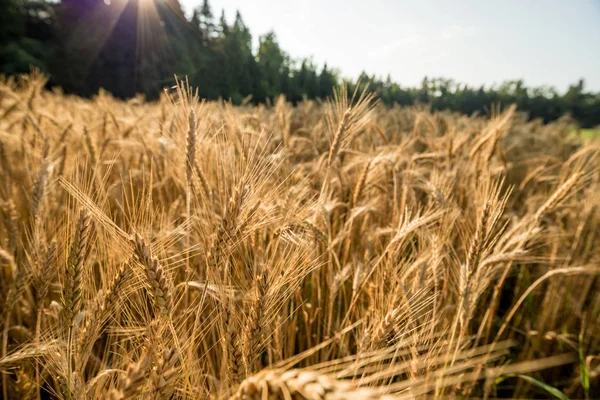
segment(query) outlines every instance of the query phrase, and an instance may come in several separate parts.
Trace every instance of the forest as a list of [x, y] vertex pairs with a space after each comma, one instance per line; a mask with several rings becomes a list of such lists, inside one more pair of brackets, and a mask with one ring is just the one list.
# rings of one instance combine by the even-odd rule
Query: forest
[[571, 85], [566, 92], [560, 93], [552, 87], [529, 87], [521, 80], [508, 81], [497, 85], [474, 87], [445, 78], [424, 77], [419, 87], [404, 87], [389, 78], [378, 77], [365, 72], [356, 80], [345, 79], [334, 66], [316, 64], [310, 59], [296, 59], [280, 47], [275, 31], [259, 36], [258, 46], [253, 46], [252, 34], [238, 11], [232, 24], [227, 21], [224, 12], [212, 9], [209, 0], [203, 0], [191, 13], [185, 13], [178, 0], [0, 0], [0, 73], [8, 76], [28, 72], [34, 67], [49, 76], [48, 87], [61, 87], [64, 93], [88, 97], [96, 95], [101, 88], [120, 98], [127, 99], [142, 93], [149, 100], [157, 99], [164, 89], [174, 86], [174, 76], [186, 78], [191, 86], [199, 88], [199, 96], [209, 100], [231, 100], [233, 104], [270, 102], [281, 93], [294, 104], [303, 99], [323, 99], [330, 95], [333, 87], [345, 83], [352, 91], [355, 85], [366, 86], [386, 105], [401, 105], [426, 104], [432, 111], [447, 110], [468, 114], [489, 114], [492, 107], [514, 104], [531, 119], [541, 119], [547, 123], [568, 114], [584, 128], [592, 128], [600, 124], [600, 93], [588, 92], [582, 79]]

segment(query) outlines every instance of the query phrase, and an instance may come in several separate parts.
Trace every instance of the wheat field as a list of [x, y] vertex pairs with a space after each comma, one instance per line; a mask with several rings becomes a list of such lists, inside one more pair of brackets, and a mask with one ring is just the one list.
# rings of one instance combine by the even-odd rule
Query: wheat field
[[493, 108], [488, 117], [469, 117], [446, 113], [430, 113], [425, 107], [385, 108], [369, 92], [349, 93], [343, 87], [327, 102], [304, 101], [295, 107], [280, 98], [272, 104], [233, 106], [225, 102], [202, 102], [184, 82], [155, 102], [118, 100], [103, 92], [89, 100], [46, 90], [44, 76], [33, 74], [0, 81], [0, 302], [2, 337], [0, 363], [4, 399], [171, 399], [402, 399], [425, 398], [591, 398], [600, 395], [600, 166], [598, 145], [570, 135], [572, 128], [567, 118], [548, 125], [529, 121], [513, 107]]

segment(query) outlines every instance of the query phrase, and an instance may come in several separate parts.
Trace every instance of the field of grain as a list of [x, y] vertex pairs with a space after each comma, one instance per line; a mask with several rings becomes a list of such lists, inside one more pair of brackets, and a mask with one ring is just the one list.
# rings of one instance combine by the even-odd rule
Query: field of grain
[[574, 138], [567, 120], [547, 125], [528, 121], [513, 108], [495, 109], [490, 117], [470, 118], [448, 113], [430, 113], [424, 108], [385, 108], [367, 94], [337, 90], [335, 98], [323, 103], [305, 101], [294, 107], [282, 98], [267, 106], [199, 102], [185, 84], [152, 104], [138, 98], [124, 102], [103, 93], [89, 100], [44, 90], [45, 77], [32, 75], [0, 82], [0, 302], [2, 338], [0, 365], [3, 398], [214, 399], [390, 399], [478, 397], [593, 398], [600, 395], [600, 166], [598, 143]]

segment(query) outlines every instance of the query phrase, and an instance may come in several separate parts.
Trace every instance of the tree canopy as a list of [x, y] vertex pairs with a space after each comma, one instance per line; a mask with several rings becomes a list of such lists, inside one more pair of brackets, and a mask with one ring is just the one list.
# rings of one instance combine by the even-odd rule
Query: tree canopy
[[[208, 0], [203, 0], [187, 18], [178, 0], [0, 0], [0, 73], [7, 75], [24, 73], [35, 67], [50, 75], [49, 84], [61, 86], [67, 92], [89, 97], [102, 88], [121, 98], [128, 98], [140, 93], [151, 99], [157, 97], [164, 88], [172, 84], [174, 76], [187, 76], [191, 85], [198, 87], [201, 96], [208, 99], [227, 99], [238, 104], [248, 97], [254, 102], [262, 102], [283, 94], [292, 102], [330, 96], [333, 87], [343, 82], [339, 72], [327, 65], [319, 66], [310, 59], [295, 60], [280, 47], [275, 31], [259, 36], [257, 49], [253, 49], [252, 35], [239, 11], [230, 25], [221, 11], [218, 19]], [[384, 79], [363, 72], [357, 82], [347, 81], [350, 86], [367, 84], [385, 104], [410, 105], [416, 103], [425, 103], [435, 110], [445, 109], [469, 114], [486, 112], [493, 104], [505, 105], [514, 103], [533, 118], [542, 118], [546, 123], [568, 113], [585, 127], [600, 125], [600, 93], [586, 92], [583, 79], [574, 84], [562, 95], [550, 87], [526, 87], [522, 80], [506, 82], [498, 86], [473, 87], [442, 78], [424, 78], [419, 88], [402, 87], [389, 77]]]

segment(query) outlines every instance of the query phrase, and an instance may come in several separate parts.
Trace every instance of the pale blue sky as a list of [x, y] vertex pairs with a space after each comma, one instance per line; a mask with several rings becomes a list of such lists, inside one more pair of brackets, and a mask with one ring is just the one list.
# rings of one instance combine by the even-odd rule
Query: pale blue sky
[[[385, 77], [389, 72], [394, 80], [403, 85], [418, 85], [424, 76], [436, 77], [443, 76], [474, 85], [498, 83], [505, 80], [522, 78], [528, 86], [551, 85], [562, 91], [580, 78], [585, 78], [586, 88], [600, 92], [600, 0], [537, 0], [463, 1], [348, 0], [210, 0], [216, 19], [224, 8], [228, 19], [232, 23], [236, 9], [240, 11], [255, 40], [262, 34], [274, 29], [283, 49], [294, 58], [313, 56], [314, 60], [321, 65], [325, 62], [341, 71], [343, 76], [356, 77], [362, 70]], [[183, 6], [188, 12], [202, 0], [181, 0]]]

